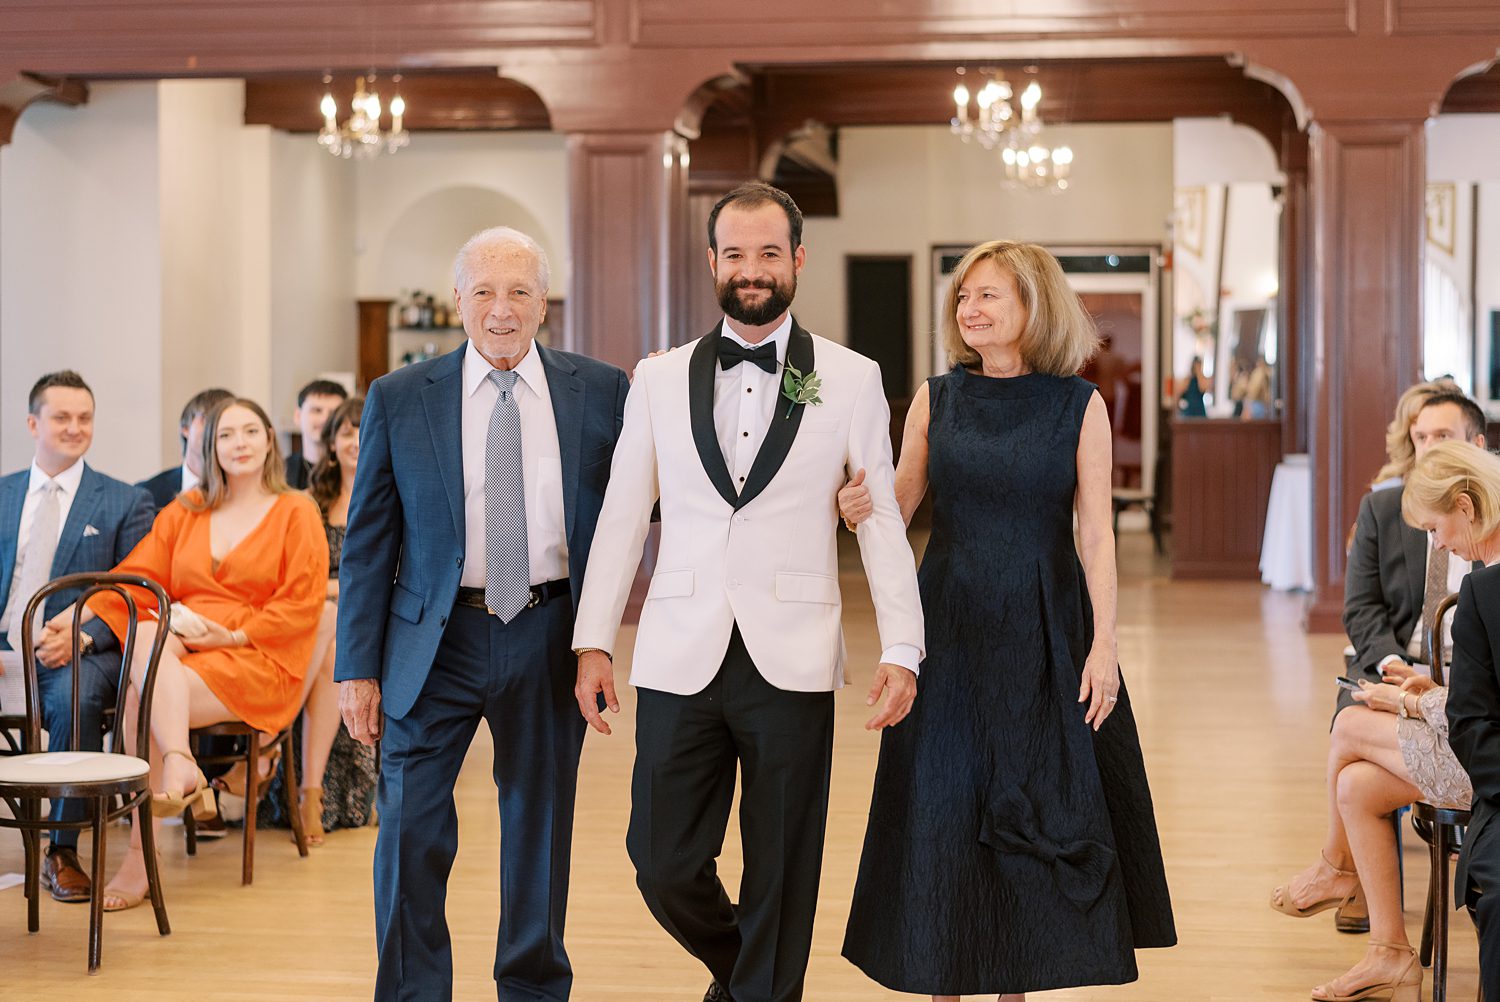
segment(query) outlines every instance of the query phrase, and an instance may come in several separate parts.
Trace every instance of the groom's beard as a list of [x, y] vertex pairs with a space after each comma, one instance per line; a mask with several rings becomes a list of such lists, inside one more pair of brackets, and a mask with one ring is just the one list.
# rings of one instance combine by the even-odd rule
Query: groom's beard
[[[796, 280], [795, 275], [787, 286], [770, 279], [754, 281], [739, 279], [723, 283], [716, 282], [716, 292], [719, 304], [724, 313], [731, 319], [748, 326], [764, 326], [786, 312], [791, 306], [796, 290]], [[740, 297], [740, 290], [749, 288], [766, 289], [771, 293], [757, 305], [745, 304]]]

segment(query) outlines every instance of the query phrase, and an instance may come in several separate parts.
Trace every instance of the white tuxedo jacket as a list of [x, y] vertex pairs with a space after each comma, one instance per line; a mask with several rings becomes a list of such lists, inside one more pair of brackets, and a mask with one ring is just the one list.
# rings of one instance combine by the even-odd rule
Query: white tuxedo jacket
[[660, 501], [661, 547], [638, 628], [631, 682], [640, 687], [682, 694], [697, 693], [718, 673], [735, 623], [758, 670], [772, 685], [791, 691], [829, 691], [843, 686], [845, 656], [836, 551], [836, 495], [850, 471], [864, 468], [875, 511], [858, 529], [858, 541], [872, 592], [882, 649], [905, 643], [925, 651], [922, 616], [913, 557], [894, 493], [888, 410], [877, 363], [839, 345], [811, 335], [794, 322], [787, 350], [789, 364], [822, 377], [821, 406], [792, 405], [780, 396], [767, 435], [740, 492], [733, 485], [715, 432], [713, 409], [717, 332], [669, 354], [642, 361], [636, 369], [576, 617], [574, 647], [612, 651], [655, 504]]

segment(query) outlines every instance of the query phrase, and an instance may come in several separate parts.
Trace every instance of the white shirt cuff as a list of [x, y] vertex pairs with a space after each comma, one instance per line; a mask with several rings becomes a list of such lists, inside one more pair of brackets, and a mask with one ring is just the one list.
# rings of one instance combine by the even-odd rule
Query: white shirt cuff
[[1377, 664], [1377, 668], [1383, 672], [1386, 666], [1394, 662], [1406, 663], [1405, 658], [1398, 654], [1389, 654]]
[[881, 657], [881, 662], [896, 665], [907, 669], [919, 675], [919, 664], [921, 660], [921, 651], [916, 646], [908, 644], [897, 644], [883, 650]]

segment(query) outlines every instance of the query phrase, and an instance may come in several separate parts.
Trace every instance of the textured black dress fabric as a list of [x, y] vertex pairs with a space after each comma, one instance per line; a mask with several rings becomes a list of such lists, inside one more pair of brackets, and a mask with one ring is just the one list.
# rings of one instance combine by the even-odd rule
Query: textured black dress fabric
[[843, 954], [876, 981], [894, 990], [919, 994], [988, 995], [1135, 981], [1135, 948], [1173, 946], [1176, 938], [1150, 794], [1128, 696], [1122, 683], [1117, 707], [1097, 734], [1086, 724], [1077, 693], [1092, 634], [1092, 614], [1072, 532], [1078, 436], [1093, 386], [1080, 378], [1032, 374], [998, 380], [955, 370], [930, 380], [929, 489], [933, 499], [933, 531], [919, 573], [928, 647], [911, 716], [883, 736], [870, 816]]

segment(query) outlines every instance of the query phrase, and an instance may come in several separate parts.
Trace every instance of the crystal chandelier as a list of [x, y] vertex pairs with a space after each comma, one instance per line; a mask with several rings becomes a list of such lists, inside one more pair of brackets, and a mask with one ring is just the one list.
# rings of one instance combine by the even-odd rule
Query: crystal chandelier
[[372, 71], [366, 76], [357, 78], [349, 116], [341, 126], [337, 120], [338, 106], [331, 92], [332, 74], [324, 74], [325, 92], [320, 103], [324, 124], [318, 135], [318, 143], [331, 154], [344, 159], [367, 159], [384, 153], [393, 154], [409, 144], [409, 133], [402, 127], [406, 104], [399, 91], [400, 73], [391, 77], [396, 92], [390, 103], [391, 128], [383, 133], [380, 126], [382, 108], [379, 93], [375, 90], [376, 74]]
[[[1050, 147], [1040, 141], [1043, 126], [1039, 111], [1043, 91], [1035, 79], [1030, 80], [1017, 99], [1009, 81], [998, 71], [979, 71], [985, 82], [972, 95], [965, 80], [966, 70], [961, 66], [958, 70], [959, 81], [953, 91], [955, 114], [950, 123], [951, 131], [966, 143], [974, 142], [988, 152], [999, 148], [1006, 186], [1062, 191], [1067, 189], [1073, 154], [1068, 146]], [[971, 99], [977, 110], [971, 114]]]

